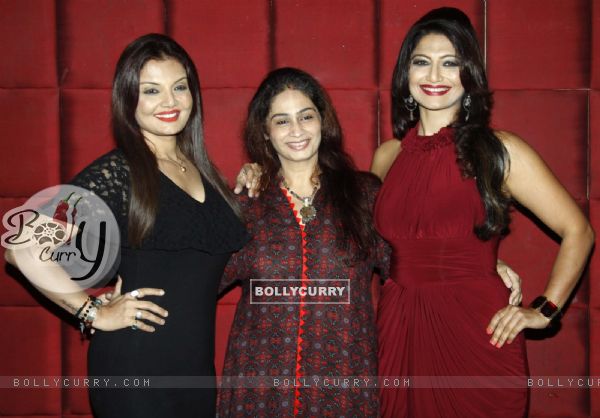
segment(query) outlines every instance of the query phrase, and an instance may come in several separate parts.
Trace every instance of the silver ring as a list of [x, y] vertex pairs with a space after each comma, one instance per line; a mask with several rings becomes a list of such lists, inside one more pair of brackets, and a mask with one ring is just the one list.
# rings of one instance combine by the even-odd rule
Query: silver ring
[[137, 312], [136, 310], [135, 318], [137, 319], [141, 319], [142, 317], [142, 312], [138, 310]]
[[134, 324], [131, 327], [131, 329], [135, 331], [136, 330], [138, 329], [137, 324], [136, 326], [137, 322], [138, 321], [134, 320]]
[[136, 290], [131, 291], [130, 294], [132, 297], [136, 298], [140, 296], [140, 291], [136, 289]]

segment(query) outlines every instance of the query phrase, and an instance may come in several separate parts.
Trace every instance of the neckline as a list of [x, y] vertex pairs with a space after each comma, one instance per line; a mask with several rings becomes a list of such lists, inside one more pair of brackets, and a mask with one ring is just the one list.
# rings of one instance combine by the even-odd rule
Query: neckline
[[419, 125], [416, 125], [414, 128], [417, 138], [419, 138], [424, 139], [437, 137], [446, 135], [447, 134], [453, 129], [449, 126], [445, 126], [439, 129], [437, 132], [430, 135], [422, 135], [418, 133], [419, 129]]
[[431, 135], [418, 135], [418, 124], [409, 131], [402, 142], [402, 147], [403, 151], [408, 150], [413, 150], [428, 151], [443, 148], [454, 143], [454, 129], [448, 126], [441, 128], [438, 132]]
[[164, 178], [182, 194], [186, 196], [187, 196], [187, 198], [199, 205], [204, 205], [206, 202], [208, 197], [207, 194], [207, 189], [206, 184], [201, 175], [201, 181], [203, 185], [205, 192], [204, 201], [201, 201], [195, 198], [183, 189], [163, 172], [159, 170], [160, 175]]

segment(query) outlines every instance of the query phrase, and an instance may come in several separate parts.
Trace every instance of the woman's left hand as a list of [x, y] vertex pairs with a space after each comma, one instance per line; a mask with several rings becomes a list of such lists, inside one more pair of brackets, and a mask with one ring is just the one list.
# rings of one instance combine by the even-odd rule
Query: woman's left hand
[[509, 304], [516, 306], [520, 305], [522, 301], [521, 279], [519, 275], [508, 265], [502, 260], [498, 259], [497, 262], [497, 272], [503, 281], [506, 287], [510, 289], [511, 291], [509, 298]]
[[499, 348], [506, 343], [510, 344], [522, 330], [526, 328], [541, 329], [545, 328], [549, 325], [550, 320], [535, 309], [518, 307], [513, 305], [509, 305], [495, 313], [486, 331], [488, 335], [493, 334], [489, 342]]

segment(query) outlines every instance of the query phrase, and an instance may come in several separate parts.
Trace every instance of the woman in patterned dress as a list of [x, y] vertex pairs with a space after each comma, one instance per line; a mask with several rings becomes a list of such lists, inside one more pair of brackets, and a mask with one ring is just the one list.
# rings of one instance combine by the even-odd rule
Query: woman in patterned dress
[[[298, 69], [284, 68], [271, 72], [260, 86], [249, 106], [246, 128], [246, 146], [251, 158], [263, 166], [259, 199], [241, 198], [248, 230], [255, 238], [229, 261], [221, 287], [221, 291], [239, 283], [243, 290], [229, 338], [218, 408], [220, 417], [241, 416], [376, 416], [378, 412], [378, 392], [363, 381], [348, 388], [326, 386], [341, 381], [323, 381], [323, 377], [346, 376], [369, 378], [377, 374], [377, 348], [371, 291], [372, 272], [378, 268], [384, 277], [389, 263], [386, 244], [375, 233], [371, 213], [380, 182], [371, 174], [358, 172], [349, 156], [343, 151], [341, 130], [329, 97], [313, 77]], [[287, 289], [325, 285], [343, 287], [348, 294], [312, 296], [298, 295], [261, 297], [255, 293], [258, 286], [268, 284]], [[284, 387], [271, 378], [263, 388], [244, 387], [249, 382], [235, 377], [285, 377], [297, 385]]]

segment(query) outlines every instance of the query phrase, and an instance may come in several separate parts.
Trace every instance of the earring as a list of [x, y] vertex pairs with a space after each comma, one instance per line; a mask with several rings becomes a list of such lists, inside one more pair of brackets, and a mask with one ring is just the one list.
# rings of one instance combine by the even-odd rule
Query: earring
[[414, 113], [413, 113], [417, 108], [417, 104], [412, 95], [407, 96], [409, 97], [403, 99], [405, 107], [410, 113], [410, 121], [414, 121]]
[[463, 108], [466, 112], [465, 118], [465, 122], [468, 122], [470, 114], [471, 101], [471, 97], [470, 94], [466, 94], [464, 98], [462, 104]]

